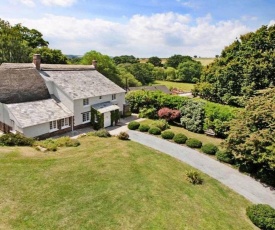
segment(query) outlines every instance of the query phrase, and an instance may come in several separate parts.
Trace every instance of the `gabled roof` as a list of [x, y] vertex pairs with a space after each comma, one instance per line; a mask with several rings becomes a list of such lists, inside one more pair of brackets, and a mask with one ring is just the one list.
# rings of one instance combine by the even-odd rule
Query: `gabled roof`
[[141, 90], [150, 91], [162, 91], [162, 92], [167, 94], [171, 94], [170, 90], [164, 85], [155, 85], [153, 86], [149, 86], [133, 87], [129, 87], [129, 91]]
[[23, 64], [15, 63], [3, 63], [0, 67], [0, 102], [5, 104], [26, 102], [46, 99], [50, 98], [50, 96], [44, 80], [41, 77], [38, 72], [34, 67], [33, 63], [21, 63]]
[[52, 81], [72, 99], [74, 100], [99, 96], [122, 93], [126, 91], [120, 87], [104, 76], [95, 69], [91, 70], [84, 70], [86, 69], [78, 70], [60, 70], [56, 69], [54, 70], [45, 70], [40, 72], [43, 77], [47, 79]]
[[10, 104], [6, 105], [11, 113], [15, 118], [17, 122], [19, 127], [23, 128], [33, 126], [38, 124], [42, 124], [48, 122], [73, 116], [72, 112], [65, 106], [60, 102], [58, 102], [53, 99], [46, 99], [48, 100], [43, 100], [30, 102]]

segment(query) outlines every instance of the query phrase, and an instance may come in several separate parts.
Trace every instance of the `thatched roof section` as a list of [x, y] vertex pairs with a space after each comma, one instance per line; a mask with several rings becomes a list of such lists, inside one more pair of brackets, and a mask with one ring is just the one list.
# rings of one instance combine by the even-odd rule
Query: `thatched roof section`
[[27, 102], [46, 99], [50, 99], [50, 95], [46, 86], [45, 81], [41, 77], [38, 72], [34, 67], [32, 63], [28, 64], [15, 64], [5, 63], [0, 66], [0, 102], [6, 104]]
[[143, 90], [148, 91], [160, 91], [167, 94], [171, 94], [171, 93], [168, 88], [164, 85], [155, 85], [153, 86], [149, 86], [133, 87], [129, 87], [129, 91]]
[[45, 78], [52, 81], [69, 96], [73, 100], [93, 97], [107, 95], [120, 93], [124, 93], [126, 91], [120, 87], [104, 76], [94, 69], [95, 70], [75, 71], [62, 70], [58, 71], [57, 70], [47, 71], [40, 71], [41, 75]]

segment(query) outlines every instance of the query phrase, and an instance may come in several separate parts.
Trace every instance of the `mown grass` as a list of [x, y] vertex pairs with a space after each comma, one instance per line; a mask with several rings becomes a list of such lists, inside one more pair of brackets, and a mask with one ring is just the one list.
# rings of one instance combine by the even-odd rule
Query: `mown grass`
[[[215, 144], [215, 145], [219, 146], [223, 140], [219, 138], [211, 137], [213, 136], [208, 136], [204, 134], [195, 133], [187, 130], [181, 127], [170, 125], [170, 130], [174, 132], [175, 134], [179, 133], [183, 133], [184, 134], [189, 138], [195, 138], [199, 140], [204, 144], [209, 143]], [[155, 120], [147, 119], [145, 120], [140, 122], [140, 123], [149, 125]]]
[[175, 88], [180, 89], [185, 92], [189, 92], [194, 88], [194, 84], [190, 83], [174, 82], [166, 81], [156, 80], [154, 84], [157, 85], [164, 85], [168, 87], [166, 88]]
[[245, 215], [245, 209], [251, 204], [246, 200], [215, 180], [203, 174], [204, 183], [196, 187], [185, 180], [185, 171], [191, 169], [191, 167], [168, 156], [131, 141], [120, 141], [114, 137], [106, 139], [91, 136], [80, 138], [81, 145], [75, 148], [61, 148], [56, 152], [41, 153], [32, 148], [6, 147], [0, 147], [0, 166], [1, 170], [0, 179], [0, 229], [197, 229], [253, 229], [253, 226]]

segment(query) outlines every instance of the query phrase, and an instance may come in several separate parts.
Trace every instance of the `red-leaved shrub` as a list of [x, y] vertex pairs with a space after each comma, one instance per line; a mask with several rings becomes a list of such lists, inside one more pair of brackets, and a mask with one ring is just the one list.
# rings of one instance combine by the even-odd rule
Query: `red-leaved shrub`
[[181, 115], [179, 110], [173, 110], [166, 107], [163, 108], [161, 108], [158, 112], [158, 117], [161, 119], [165, 119], [167, 121], [173, 121], [181, 117], [179, 116]]

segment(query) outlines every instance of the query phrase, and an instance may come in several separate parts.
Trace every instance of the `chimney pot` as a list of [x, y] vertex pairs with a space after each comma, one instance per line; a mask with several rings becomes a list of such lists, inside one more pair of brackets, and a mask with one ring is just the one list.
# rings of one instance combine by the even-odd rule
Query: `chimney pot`
[[92, 63], [92, 64], [96, 70], [97, 68], [97, 60], [93, 60]]
[[33, 57], [33, 62], [37, 70], [40, 70], [41, 59], [41, 55], [39, 54], [34, 54]]

